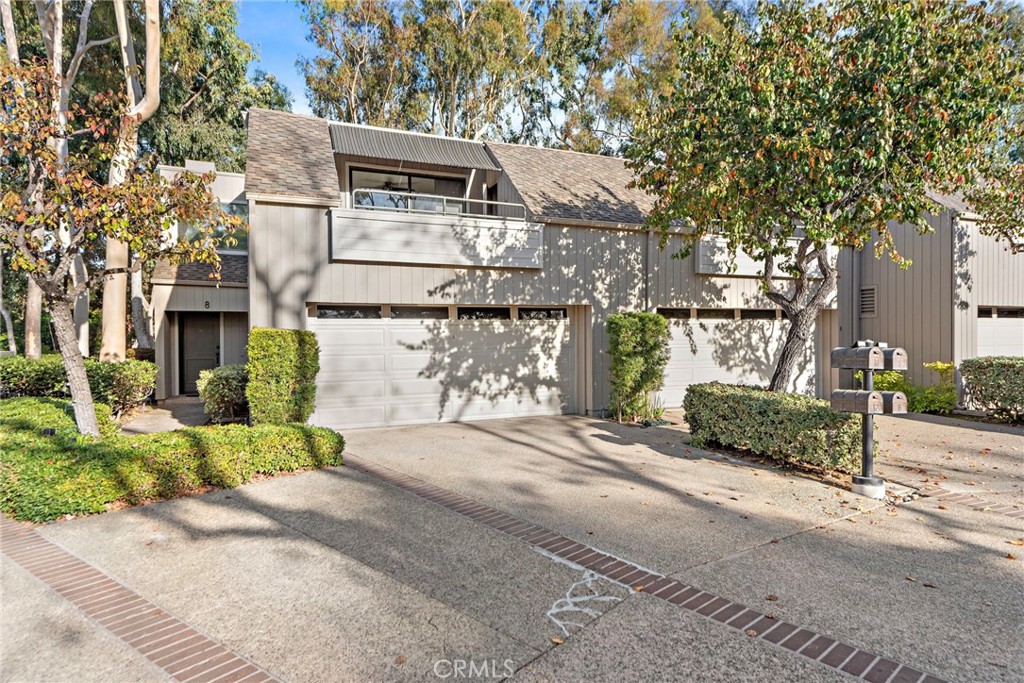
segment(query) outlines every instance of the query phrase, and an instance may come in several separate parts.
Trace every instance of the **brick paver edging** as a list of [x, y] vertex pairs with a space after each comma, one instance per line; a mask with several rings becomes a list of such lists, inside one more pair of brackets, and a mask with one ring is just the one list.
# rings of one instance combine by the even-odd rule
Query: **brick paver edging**
[[0, 514], [0, 550], [14, 562], [85, 613], [89, 618], [141, 654], [175, 680], [184, 683], [263, 683], [278, 680], [270, 674], [161, 609], [111, 577], [41, 536], [29, 525], [13, 521]]
[[783, 648], [798, 655], [872, 683], [943, 683], [942, 679], [863, 650], [693, 587], [567, 538], [549, 530], [447, 490], [349, 454], [345, 461], [345, 466], [412, 493], [492, 528], [520, 539], [533, 546], [590, 570], [606, 578], [628, 586], [732, 628], [745, 635]]
[[[922, 498], [936, 498], [939, 502], [963, 505], [979, 511], [990, 512], [1010, 517], [1016, 519], [1024, 519], [1024, 510], [1012, 505], [988, 501], [974, 494], [966, 493], [955, 493], [935, 484], [928, 484], [916, 490]], [[909, 488], [915, 488], [914, 486], [900, 482], [893, 482]]]

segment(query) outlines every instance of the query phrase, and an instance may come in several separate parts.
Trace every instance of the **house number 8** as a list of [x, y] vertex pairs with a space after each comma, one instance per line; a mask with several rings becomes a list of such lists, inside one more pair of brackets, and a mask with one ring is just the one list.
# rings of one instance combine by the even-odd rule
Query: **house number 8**
[[205, 308], [208, 309], [210, 308], [210, 303], [207, 299], [207, 301], [205, 301]]

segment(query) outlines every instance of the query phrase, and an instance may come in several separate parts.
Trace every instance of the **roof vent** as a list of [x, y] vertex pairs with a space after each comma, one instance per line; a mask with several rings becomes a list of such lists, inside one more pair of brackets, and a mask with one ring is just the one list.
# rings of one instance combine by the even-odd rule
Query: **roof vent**
[[859, 310], [862, 317], [874, 317], [877, 313], [877, 286], [860, 288]]

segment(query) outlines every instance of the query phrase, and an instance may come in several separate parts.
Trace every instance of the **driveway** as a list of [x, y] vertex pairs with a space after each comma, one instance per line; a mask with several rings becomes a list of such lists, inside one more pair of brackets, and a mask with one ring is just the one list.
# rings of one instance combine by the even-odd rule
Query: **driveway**
[[337, 681], [507, 677], [525, 680], [841, 680], [853, 672], [878, 680], [919, 680], [926, 673], [950, 680], [1019, 680], [1024, 674], [1020, 636], [1024, 612], [1020, 563], [1006, 557], [1021, 534], [1021, 519], [929, 498], [895, 509], [798, 476], [688, 447], [677, 430], [635, 428], [587, 418], [561, 417], [354, 431], [347, 434], [349, 466], [278, 478], [235, 489], [50, 525], [5, 540], [4, 597], [2, 681], [110, 680], [112, 662], [130, 680], [166, 680], [176, 660], [172, 645], [153, 653], [145, 625], [120, 637], [96, 626], [98, 598], [49, 590], [25, 548], [50, 558], [65, 555], [103, 571], [125, 591], [181, 623], [164, 632], [188, 631], [224, 650], [213, 674], [178, 664], [178, 678], [244, 680]]

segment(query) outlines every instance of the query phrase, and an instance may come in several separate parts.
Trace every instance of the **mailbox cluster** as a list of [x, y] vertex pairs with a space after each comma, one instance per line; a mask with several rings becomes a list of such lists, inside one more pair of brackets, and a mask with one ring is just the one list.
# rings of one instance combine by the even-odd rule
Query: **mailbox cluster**
[[873, 373], [879, 370], [906, 370], [908, 366], [907, 353], [901, 348], [888, 348], [886, 344], [869, 341], [858, 341], [853, 347], [835, 347], [831, 353], [831, 363], [834, 368], [861, 371], [864, 379], [861, 390], [836, 390], [830, 395], [832, 409], [845, 412], [862, 414], [862, 475], [853, 477], [853, 491], [876, 498], [884, 498], [884, 482], [873, 474], [873, 416], [877, 414], [899, 414], [907, 412], [907, 397], [901, 392], [879, 392], [874, 390]]

